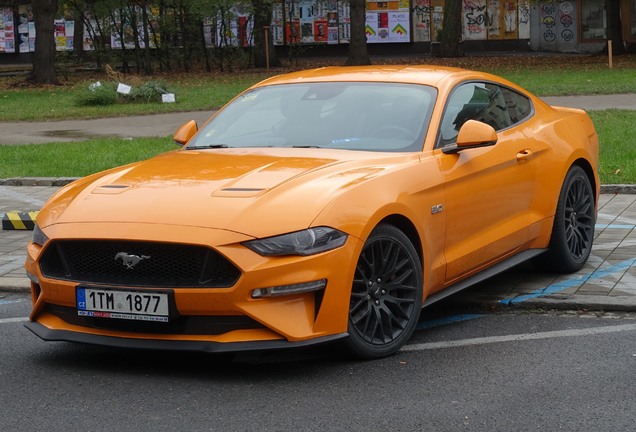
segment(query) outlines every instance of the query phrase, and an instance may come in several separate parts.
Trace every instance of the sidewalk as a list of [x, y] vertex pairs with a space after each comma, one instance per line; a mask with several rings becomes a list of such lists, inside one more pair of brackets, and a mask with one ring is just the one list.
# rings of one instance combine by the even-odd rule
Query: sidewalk
[[[450, 298], [450, 301], [464, 303], [475, 307], [492, 309], [505, 307], [611, 311], [636, 311], [636, 187], [632, 185], [603, 185], [600, 200], [595, 242], [588, 264], [576, 274], [564, 275], [547, 274], [527, 263], [503, 273]], [[194, 119], [201, 124], [212, 112], [180, 113], [82, 121], [70, 121], [31, 123], [0, 123], [3, 133], [0, 137], [0, 144], [59, 141], [63, 139], [70, 141], [98, 135], [121, 136], [168, 136], [187, 120]], [[0, 179], [0, 216], [9, 211], [37, 211], [51, 195], [71, 179]], [[24, 272], [25, 248], [32, 233], [26, 230], [0, 230], [0, 291], [28, 292], [29, 284]], [[620, 95], [544, 98], [549, 104], [594, 110], [611, 108], [636, 109], [636, 94]]]

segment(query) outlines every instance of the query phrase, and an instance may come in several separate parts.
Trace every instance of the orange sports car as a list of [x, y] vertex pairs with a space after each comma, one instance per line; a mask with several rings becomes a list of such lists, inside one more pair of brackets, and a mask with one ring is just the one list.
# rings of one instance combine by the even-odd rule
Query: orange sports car
[[584, 111], [551, 106], [512, 83], [485, 73], [433, 66], [324, 67], [267, 79], [237, 96], [199, 129], [193, 120], [182, 126], [173, 137], [183, 148], [146, 160], [85, 177], [60, 190], [40, 211], [26, 263], [34, 307], [27, 328], [43, 339], [137, 348], [220, 351], [295, 347], [338, 340], [356, 357], [375, 358], [392, 354], [409, 340], [424, 306], [530, 258], [560, 272], [575, 272], [585, 264], [592, 246], [600, 181], [597, 173], [599, 145], [594, 126]]

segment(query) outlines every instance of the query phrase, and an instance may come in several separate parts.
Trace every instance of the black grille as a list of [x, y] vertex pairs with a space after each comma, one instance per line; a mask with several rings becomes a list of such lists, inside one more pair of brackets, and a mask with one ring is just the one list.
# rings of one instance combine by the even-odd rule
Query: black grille
[[266, 327], [256, 321], [246, 316], [180, 316], [166, 323], [162, 322], [152, 322], [89, 317], [79, 316], [74, 308], [49, 304], [45, 306], [46, 311], [60, 318], [70, 324], [99, 329], [139, 333], [164, 334], [203, 335], [217, 335], [236, 330], [253, 329], [261, 329]]
[[[240, 276], [240, 271], [231, 263], [217, 252], [207, 247], [180, 244], [126, 241], [60, 240], [48, 245], [40, 261], [40, 269], [46, 277], [80, 282], [148, 287], [228, 287], [234, 285]], [[133, 267], [127, 267], [126, 262], [131, 263], [137, 261]]]

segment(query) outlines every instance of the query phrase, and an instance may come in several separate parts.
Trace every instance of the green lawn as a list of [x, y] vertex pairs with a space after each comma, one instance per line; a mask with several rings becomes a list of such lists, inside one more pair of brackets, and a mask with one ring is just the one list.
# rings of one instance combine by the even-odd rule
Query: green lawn
[[[265, 78], [292, 70], [288, 67], [263, 71], [241, 71], [230, 74], [216, 73], [201, 73], [161, 75], [147, 78], [133, 74], [124, 78], [127, 84], [140, 85], [149, 79], [162, 81], [168, 89], [175, 93], [177, 102], [172, 104], [152, 103], [122, 103], [106, 106], [80, 106], [79, 101], [88, 91], [88, 86], [97, 81], [114, 85], [105, 74], [94, 74], [90, 77], [75, 75], [61, 86], [34, 88], [26, 85], [23, 78], [0, 78], [0, 121], [32, 121], [56, 119], [108, 117], [174, 111], [207, 110], [220, 107], [240, 91]], [[456, 59], [443, 59], [427, 57], [374, 58], [374, 64], [408, 62], [414, 64], [431, 63], [480, 70], [500, 75], [540, 96], [627, 93], [636, 93], [636, 55], [624, 56], [617, 60], [614, 68], [610, 71], [603, 56], [530, 56], [504, 57], [467, 57]], [[344, 58], [303, 59], [297, 67], [302, 68], [344, 64]]]

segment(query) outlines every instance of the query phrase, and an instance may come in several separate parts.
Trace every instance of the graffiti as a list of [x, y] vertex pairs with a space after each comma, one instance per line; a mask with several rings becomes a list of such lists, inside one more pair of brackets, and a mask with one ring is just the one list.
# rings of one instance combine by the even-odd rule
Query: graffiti
[[543, 35], [545, 41], [548, 42], [552, 42], [556, 40], [556, 34], [551, 30], [547, 30]]
[[530, 20], [530, 8], [528, 3], [521, 4], [520, 2], [519, 7], [519, 23], [522, 24], [529, 24]]
[[545, 16], [554, 14], [555, 10], [555, 6], [551, 4], [543, 4], [541, 10], [542, 8], [542, 14]]
[[560, 20], [561, 24], [565, 27], [569, 27], [573, 25], [574, 24], [574, 20], [571, 15], [564, 14], [560, 16]]
[[467, 25], [484, 25], [487, 20], [487, 16], [485, 10], [486, 6], [482, 4], [479, 0], [477, 5], [474, 1], [464, 0], [464, 10], [468, 11], [465, 15]]
[[416, 0], [414, 5], [412, 11], [413, 12], [420, 16], [421, 16], [425, 15], [430, 16], [432, 9], [430, 2], [430, 0]]
[[542, 21], [546, 28], [550, 29], [555, 26], [556, 22], [553, 16], [546, 16]]
[[414, 12], [413, 27], [414, 31], [413, 40], [417, 42], [426, 42], [431, 40], [431, 31], [430, 26], [431, 14], [433, 10], [430, 3], [430, 0], [416, 0], [412, 9], [413, 14]]
[[572, 16], [573, 8], [572, 4], [568, 2], [565, 2], [561, 4], [559, 12], [559, 16], [561, 24], [565, 27], [571, 27], [574, 23], [574, 19]]
[[567, 42], [571, 41], [574, 37], [574, 34], [571, 30], [567, 29], [566, 29], [561, 32], [561, 36], [564, 41]]
[[565, 2], [561, 4], [560, 9], [562, 13], [570, 15], [573, 11], [573, 8], [572, 4], [568, 2]]
[[415, 13], [419, 15], [428, 15], [431, 13], [432, 9], [430, 6], [425, 6], [415, 5], [412, 10]]
[[500, 35], [500, 19], [501, 11], [500, 4], [499, 0], [490, 0], [488, 3], [488, 10], [487, 14], [488, 22], [488, 31], [489, 37], [496, 36]]
[[485, 2], [484, 0], [463, 0], [464, 20], [463, 19], [464, 27], [463, 32], [466, 38], [475, 40], [484, 39], [486, 34], [486, 26], [488, 19]]

